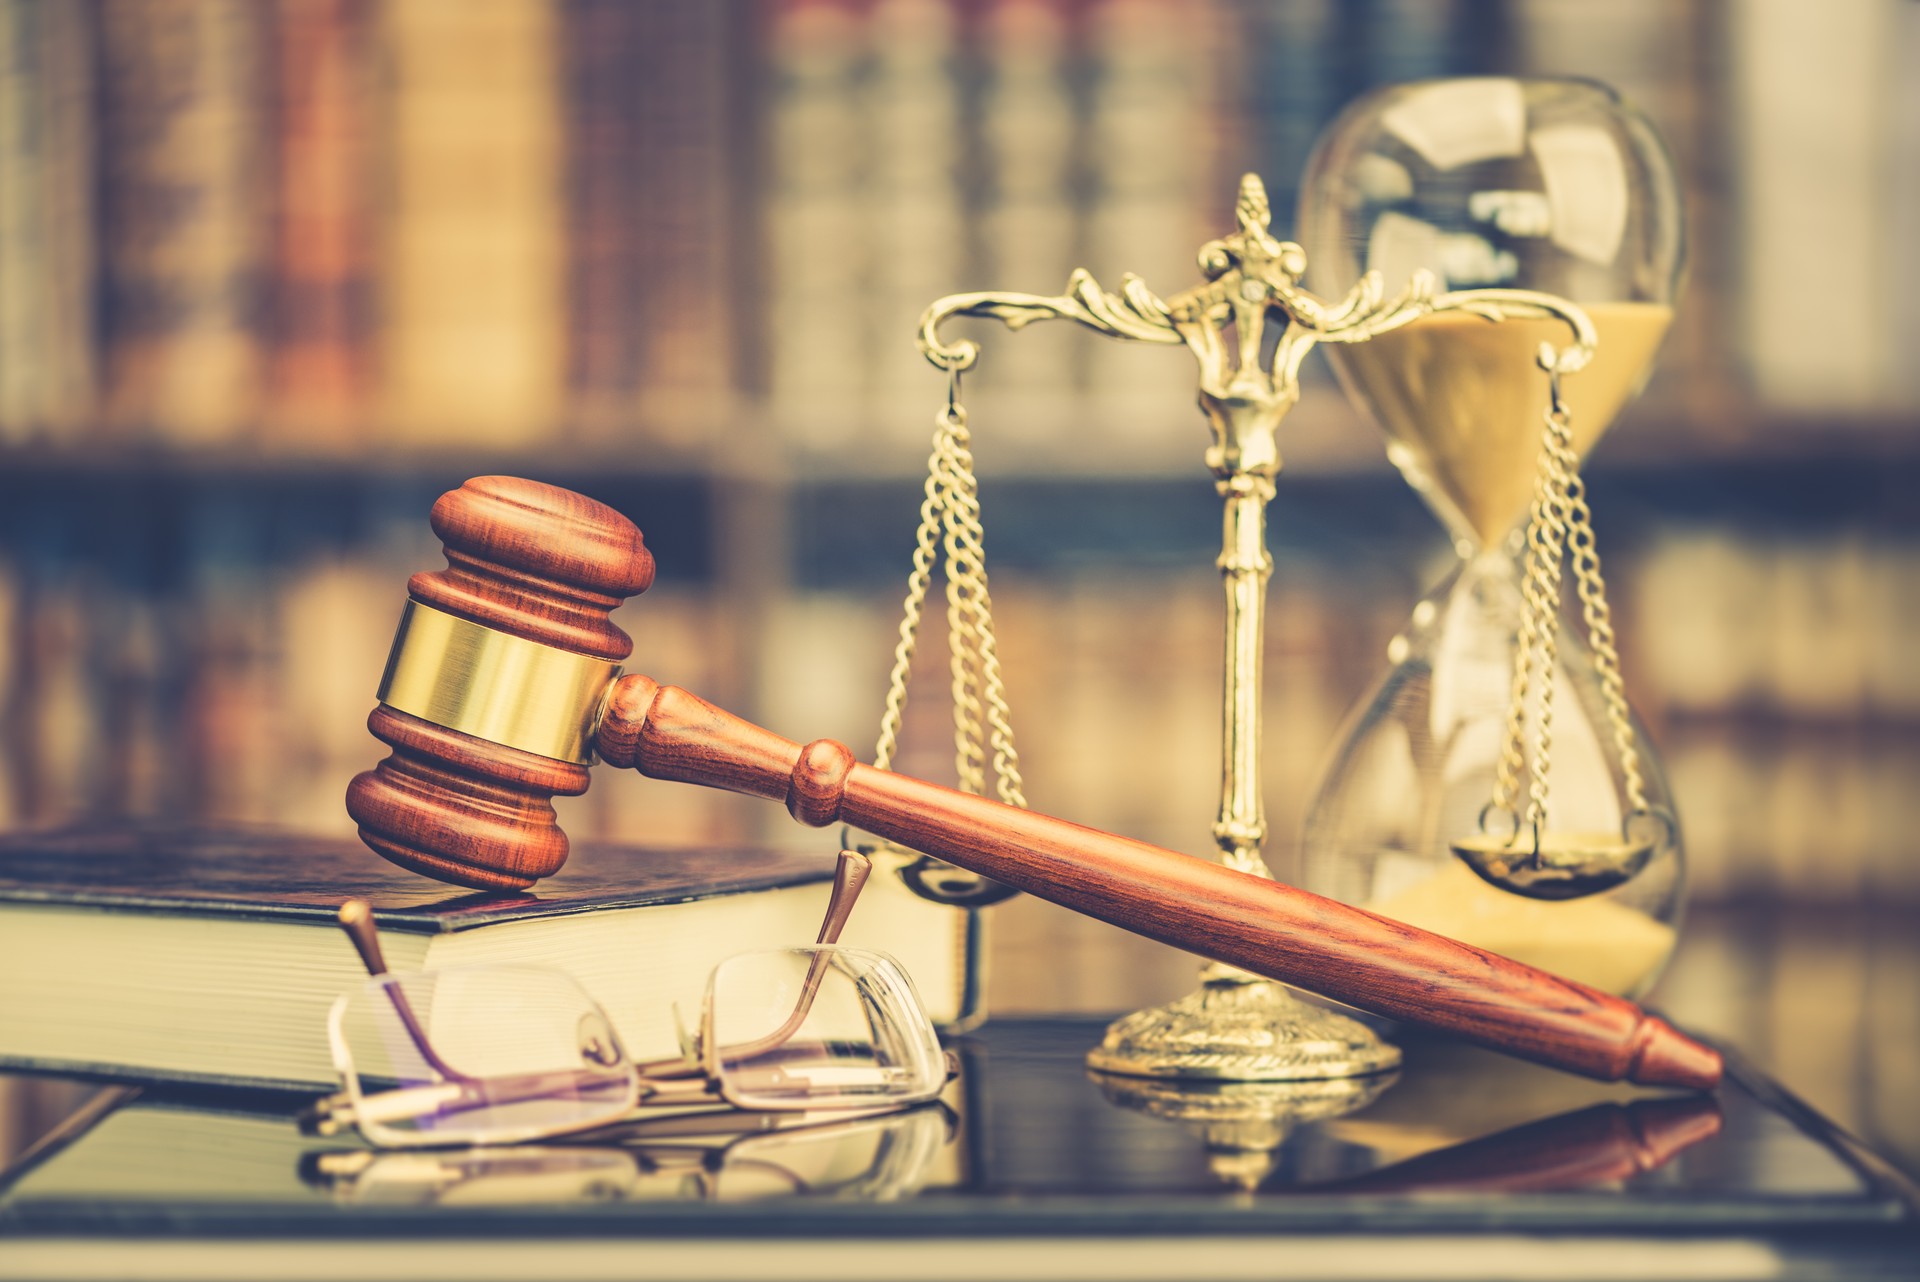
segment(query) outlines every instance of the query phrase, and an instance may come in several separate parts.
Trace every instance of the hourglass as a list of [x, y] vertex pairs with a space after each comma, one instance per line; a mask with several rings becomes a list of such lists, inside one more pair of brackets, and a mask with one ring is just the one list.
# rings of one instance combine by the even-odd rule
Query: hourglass
[[[1303, 178], [1299, 230], [1316, 290], [1342, 289], [1370, 270], [1398, 280], [1424, 268], [1450, 290], [1525, 289], [1571, 300], [1589, 317], [1599, 342], [1591, 363], [1562, 385], [1535, 354], [1565, 337], [1550, 318], [1516, 318], [1494, 325], [1462, 312], [1435, 314], [1361, 344], [1326, 348], [1345, 390], [1386, 432], [1389, 457], [1450, 532], [1460, 563], [1422, 600], [1389, 648], [1390, 669], [1350, 716], [1309, 809], [1300, 852], [1305, 886], [1624, 995], [1648, 989], [1672, 950], [1681, 898], [1681, 835], [1659, 758], [1627, 704], [1579, 463], [1644, 381], [1671, 318], [1681, 259], [1681, 218], [1671, 164], [1649, 121], [1605, 86], [1583, 81], [1478, 78], [1390, 86], [1352, 105], [1325, 134]], [[1561, 627], [1562, 605], [1579, 614]]]

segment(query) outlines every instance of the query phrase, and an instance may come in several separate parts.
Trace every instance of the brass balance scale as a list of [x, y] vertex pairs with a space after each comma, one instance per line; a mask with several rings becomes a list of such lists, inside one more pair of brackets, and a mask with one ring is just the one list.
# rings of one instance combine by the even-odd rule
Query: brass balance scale
[[[1205, 458], [1224, 503], [1221, 568], [1226, 597], [1221, 800], [1213, 831], [1225, 865], [1266, 878], [1260, 723], [1263, 616], [1270, 573], [1264, 518], [1281, 464], [1275, 429], [1298, 400], [1301, 362], [1324, 343], [1347, 390], [1387, 431], [1390, 456], [1451, 531], [1462, 563], [1393, 643], [1394, 667], [1348, 723], [1309, 814], [1301, 866], [1304, 885], [1553, 968], [1552, 949], [1532, 957], [1484, 922], [1529, 921], [1543, 939], [1562, 935], [1552, 914], [1599, 908], [1602, 934], [1626, 919], [1658, 931], [1618, 991], [1642, 990], [1670, 948], [1678, 902], [1680, 832], [1659, 764], [1628, 708], [1580, 462], [1643, 380], [1670, 318], [1679, 262], [1678, 206], [1668, 161], [1647, 121], [1605, 88], [1585, 82], [1482, 79], [1395, 86], [1355, 103], [1325, 135], [1303, 185], [1302, 244], [1274, 238], [1265, 187], [1251, 173], [1240, 180], [1234, 232], [1200, 249], [1202, 283], [1164, 301], [1134, 276], [1110, 294], [1082, 269], [1059, 296], [990, 292], [943, 297], [922, 315], [919, 348], [947, 377], [875, 764], [888, 766], [896, 749], [913, 655], [933, 573], [944, 555], [959, 786], [1024, 805], [1018, 756], [997, 657], [962, 375], [980, 360], [977, 344], [940, 336], [952, 317], [994, 317], [1014, 331], [1039, 320], [1070, 320], [1106, 336], [1189, 349], [1200, 365], [1200, 403], [1212, 434]], [[1312, 1113], [1327, 1111], [1327, 1083], [1349, 1079], [1348, 1107], [1372, 1097], [1401, 1055], [1365, 1025], [1240, 971], [1210, 965], [1193, 995], [1119, 1019], [1087, 1060], [1096, 1073], [1193, 1082], [1316, 1083]], [[906, 870], [915, 891], [935, 901], [979, 907], [1007, 892], [970, 874], [922, 859]], [[1590, 649], [1559, 627], [1568, 558]], [[1310, 263], [1315, 280], [1347, 284], [1336, 297], [1307, 290]], [[1281, 1090], [1259, 1105], [1274, 1116], [1292, 1108]]]

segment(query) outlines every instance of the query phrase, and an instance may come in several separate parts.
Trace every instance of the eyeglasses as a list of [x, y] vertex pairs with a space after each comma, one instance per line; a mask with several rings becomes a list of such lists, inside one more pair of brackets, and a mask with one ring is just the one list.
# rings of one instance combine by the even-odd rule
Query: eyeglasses
[[815, 945], [745, 953], [719, 964], [708, 978], [697, 1031], [681, 1031], [681, 1057], [637, 1063], [629, 1058], [604, 1010], [565, 972], [537, 967], [483, 966], [401, 974], [387, 972], [369, 905], [362, 899], [344, 903], [338, 918], [372, 976], [364, 986], [335, 1000], [328, 1017], [329, 1044], [343, 1089], [310, 1107], [302, 1121], [309, 1132], [328, 1136], [351, 1126], [381, 1148], [515, 1144], [606, 1128], [644, 1109], [722, 1107], [781, 1115], [889, 1111], [934, 1099], [955, 1072], [905, 971], [890, 956], [835, 943], [872, 868], [865, 856], [843, 850], [824, 921]]

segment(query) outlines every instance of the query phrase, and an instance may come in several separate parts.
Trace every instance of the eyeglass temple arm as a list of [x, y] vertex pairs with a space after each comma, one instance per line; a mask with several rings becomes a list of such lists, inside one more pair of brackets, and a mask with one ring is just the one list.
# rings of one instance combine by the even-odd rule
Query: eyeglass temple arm
[[837, 942], [872, 871], [871, 859], [852, 849], [842, 849], [839, 854], [828, 906], [816, 939], [816, 944], [833, 944]]
[[[377, 978], [389, 974], [369, 901], [356, 897], [343, 902], [337, 913], [337, 922], [348, 937], [370, 976]], [[382, 986], [409, 1038], [427, 1065], [435, 1072], [450, 1081], [468, 1083], [474, 1080], [446, 1063], [434, 1050], [405, 994], [396, 983]]]
[[[338, 1134], [347, 1125], [366, 1122], [383, 1123], [436, 1113], [451, 1114], [562, 1096], [583, 1087], [599, 1087], [608, 1084], [608, 1075], [579, 1070], [558, 1070], [489, 1078], [464, 1077], [453, 1080], [387, 1090], [363, 1096], [356, 1102], [343, 1091], [314, 1102], [301, 1116], [302, 1127], [310, 1133], [324, 1135]], [[704, 1101], [696, 1093], [674, 1103], [698, 1104]]]

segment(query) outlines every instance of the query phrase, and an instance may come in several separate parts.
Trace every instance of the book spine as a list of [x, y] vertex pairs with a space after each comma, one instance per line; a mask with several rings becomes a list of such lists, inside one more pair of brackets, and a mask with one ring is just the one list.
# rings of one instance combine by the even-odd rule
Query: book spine
[[1344, 105], [1337, 78], [1339, 60], [1329, 56], [1338, 17], [1335, 0], [1302, 0], [1298, 3], [1264, 7], [1249, 17], [1255, 37], [1242, 46], [1238, 65], [1262, 160], [1260, 167], [1273, 206], [1275, 231], [1294, 228], [1299, 197], [1299, 181], [1319, 134]]
[[[1709, 9], [1679, 0], [1638, 0], [1602, 11], [1538, 4], [1527, 6], [1516, 31], [1520, 55], [1527, 66], [1571, 67], [1614, 88], [1652, 122], [1674, 159], [1688, 235], [1686, 249], [1688, 286], [1660, 348], [1655, 378], [1645, 399], [1706, 423], [1724, 420], [1724, 362], [1714, 358], [1730, 320], [1721, 312], [1730, 239], [1712, 230], [1726, 225], [1727, 144], [1716, 136], [1709, 95], [1700, 88]], [[1649, 417], [1645, 410], [1624, 414], [1621, 426], [1631, 430], [1635, 420]]]
[[638, 220], [642, 171], [636, 164], [641, 117], [638, 110], [643, 19], [656, 8], [611, 0], [569, 0], [561, 11], [567, 141], [568, 316], [570, 328], [567, 371], [572, 420], [582, 439], [614, 439], [630, 426], [637, 381], [642, 325], [641, 262], [644, 223]]
[[372, 211], [368, 154], [372, 81], [370, 0], [276, 0], [273, 38], [277, 60], [275, 115], [278, 142], [274, 258], [274, 320], [270, 383], [272, 427], [287, 444], [305, 448], [352, 445], [361, 434], [369, 388]]
[[0, 293], [0, 439], [25, 437], [37, 428], [41, 401], [39, 333], [34, 321], [45, 279], [38, 266], [45, 230], [35, 205], [44, 182], [47, 161], [42, 117], [37, 109], [44, 73], [37, 56], [39, 7], [24, 0], [7, 0], [0, 4], [0, 161]]
[[13, 748], [19, 817], [32, 823], [83, 813], [93, 793], [91, 770], [99, 744], [97, 694], [89, 660], [95, 629], [86, 595], [75, 587], [55, 556], [31, 568], [19, 596], [18, 646], [9, 733]]
[[561, 120], [556, 12], [547, 0], [418, 0], [382, 6], [379, 37], [388, 74], [384, 113], [386, 209], [382, 218], [380, 355], [387, 423], [406, 444], [507, 449], [546, 441], [563, 412], [565, 321]]
[[280, 821], [309, 831], [342, 831], [351, 828], [342, 804], [343, 781], [370, 765], [377, 754], [358, 711], [373, 707], [372, 677], [380, 668], [391, 644], [394, 588], [405, 576], [382, 556], [350, 553], [333, 547], [310, 547], [302, 573], [288, 577], [273, 601], [275, 652], [273, 680], [280, 717], [276, 748], [286, 770], [271, 788]]
[[261, 321], [267, 238], [261, 99], [262, 8], [239, 0], [108, 0], [101, 6], [103, 189], [107, 212], [104, 258], [109, 416], [122, 432], [149, 430], [176, 444], [202, 445], [235, 440], [257, 421], [264, 363]]
[[[1897, 363], [1910, 363], [1910, 353], [1895, 353], [1887, 329], [1890, 293], [1887, 176], [1892, 158], [1884, 149], [1892, 60], [1881, 56], [1893, 36], [1895, 5], [1863, 4], [1815, 10], [1783, 0], [1757, 0], [1739, 7], [1732, 41], [1742, 128], [1738, 151], [1744, 293], [1740, 310], [1751, 375], [1760, 397], [1775, 406], [1806, 411], [1867, 410], [1884, 405]], [[1822, 309], [1818, 324], [1807, 322], [1804, 288], [1795, 282], [1818, 281], [1821, 297], [1846, 304]], [[1910, 154], [1896, 162], [1911, 168]]]
[[[1110, 291], [1127, 272], [1142, 276], [1164, 298], [1196, 283], [1195, 248], [1220, 232], [1222, 193], [1233, 189], [1217, 175], [1218, 161], [1206, 144], [1216, 88], [1208, 70], [1221, 16], [1211, 2], [1174, 6], [1143, 0], [1104, 0], [1090, 11], [1091, 88], [1088, 162], [1093, 201], [1087, 227], [1086, 264]], [[1191, 360], [1165, 359], [1130, 342], [1106, 340], [1091, 347], [1088, 366], [1088, 401], [1098, 416], [1081, 430], [1098, 433], [1108, 454], [1158, 466], [1198, 465], [1192, 445], [1195, 370]]]
[[636, 5], [641, 19], [636, 63], [626, 71], [638, 92], [632, 193], [637, 203], [627, 237], [637, 243], [641, 284], [638, 346], [639, 400], [634, 407], [649, 439], [687, 448], [728, 420], [726, 403], [737, 377], [731, 299], [741, 283], [732, 270], [733, 200], [727, 157], [735, 150], [732, 107], [744, 84], [733, 66], [728, 5], [717, 3]]
[[[1072, 185], [1084, 124], [1071, 93], [1074, 34], [1069, 7], [1055, 0], [1002, 0], [984, 14], [981, 45], [985, 63], [980, 102], [980, 279], [994, 287], [1050, 293], [1062, 287], [1077, 264], [1080, 220]], [[1019, 425], [989, 444], [995, 460], [1068, 455], [1085, 338], [1070, 326], [1038, 325], [1014, 335], [989, 334], [983, 377], [970, 386], [968, 398], [988, 421]], [[923, 378], [922, 389], [938, 389], [938, 382]], [[923, 412], [916, 421], [924, 430], [928, 416]]]
[[[1892, 291], [1888, 338], [1896, 357], [1898, 383], [1893, 390], [1896, 400], [1909, 406], [1920, 404], [1920, 363], [1903, 357], [1920, 349], [1920, 290], [1911, 287], [1920, 277], [1920, 238], [1909, 233], [1920, 224], [1920, 166], [1910, 162], [1920, 154], [1920, 77], [1900, 75], [1889, 78], [1887, 156], [1897, 159], [1889, 168], [1888, 225], [1897, 230], [1890, 238], [1887, 279], [1906, 284]], [[1902, 6], [1894, 17], [1889, 56], [1907, 59], [1920, 50], [1920, 6]]]
[[23, 612], [23, 586], [19, 569], [12, 555], [0, 559], [0, 826], [13, 827], [23, 820], [26, 797], [19, 768], [24, 755], [34, 747], [24, 729], [22, 713], [28, 693], [21, 687], [26, 621]]
[[188, 812], [223, 821], [272, 822], [279, 814], [277, 795], [285, 777], [281, 734], [283, 682], [279, 677], [274, 630], [274, 580], [268, 573], [265, 553], [274, 519], [272, 513], [236, 494], [214, 493], [195, 506], [186, 519], [184, 532], [194, 572], [187, 586], [195, 626], [191, 651], [181, 663], [187, 674], [183, 706], [175, 732], [187, 765], [182, 783]]
[[8, 0], [0, 6], [0, 442], [79, 431], [92, 411], [95, 391], [92, 52], [88, 7], [42, 0]]
[[799, 451], [829, 451], [858, 440], [869, 410], [867, 399], [868, 346], [854, 301], [865, 296], [871, 246], [862, 186], [866, 169], [865, 120], [856, 95], [867, 59], [867, 30], [861, 14], [844, 5], [800, 0], [777, 0], [770, 10], [769, 196], [766, 203], [768, 392], [782, 431]]
[[928, 365], [912, 341], [920, 315], [929, 302], [966, 287], [969, 237], [962, 169], [967, 143], [961, 101], [961, 69], [956, 9], [922, 0], [897, 1], [876, 7], [869, 23], [874, 57], [864, 96], [868, 171], [864, 207], [870, 220], [870, 286], [864, 293], [865, 362], [872, 371], [874, 430], [868, 439], [886, 443], [888, 456], [909, 468], [925, 456], [932, 412], [941, 405], [945, 379]]

